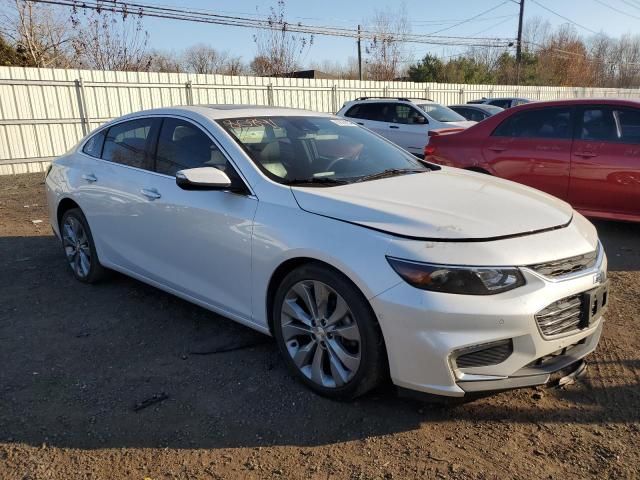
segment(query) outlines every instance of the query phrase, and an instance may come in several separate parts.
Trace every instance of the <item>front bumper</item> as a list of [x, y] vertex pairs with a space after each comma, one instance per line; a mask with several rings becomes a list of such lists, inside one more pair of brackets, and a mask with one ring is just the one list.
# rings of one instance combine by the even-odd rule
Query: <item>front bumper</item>
[[[593, 271], [561, 282], [550, 280], [523, 268], [527, 283], [522, 287], [494, 296], [474, 296], [446, 294], [419, 290], [403, 282], [372, 299], [371, 303], [377, 315], [385, 338], [392, 381], [399, 387], [431, 394], [460, 397], [466, 394], [531, 386], [547, 383], [554, 372], [561, 371], [575, 364], [595, 349], [600, 337], [604, 320], [603, 315], [588, 326], [553, 338], [544, 338], [535, 319], [536, 314], [552, 303], [563, 298], [590, 290], [596, 286]], [[513, 352], [502, 363], [460, 369], [452, 359], [459, 351], [480, 345], [509, 340], [513, 343]], [[600, 263], [597, 270], [606, 270], [606, 256]], [[534, 363], [551, 355], [556, 355], [538, 366]]]

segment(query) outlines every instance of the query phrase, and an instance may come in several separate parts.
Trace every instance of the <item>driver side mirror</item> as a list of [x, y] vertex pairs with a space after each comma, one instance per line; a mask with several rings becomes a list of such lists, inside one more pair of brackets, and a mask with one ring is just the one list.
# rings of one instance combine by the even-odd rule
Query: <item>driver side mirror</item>
[[417, 124], [424, 124], [428, 123], [425, 117], [423, 116], [418, 116], [414, 118], [414, 123]]
[[176, 184], [181, 188], [185, 190], [226, 190], [231, 188], [232, 183], [226, 173], [214, 167], [199, 167], [195, 168], [181, 170], [176, 173]]

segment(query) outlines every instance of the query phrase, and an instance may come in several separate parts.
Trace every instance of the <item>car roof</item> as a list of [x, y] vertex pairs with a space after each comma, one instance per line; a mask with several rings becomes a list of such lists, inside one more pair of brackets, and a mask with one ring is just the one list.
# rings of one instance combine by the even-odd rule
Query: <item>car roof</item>
[[609, 105], [626, 106], [636, 108], [640, 108], [640, 100], [630, 99], [596, 98], [581, 98], [579, 99], [570, 99], [546, 101], [538, 101], [520, 105], [519, 105], [508, 110], [511, 111], [519, 111], [529, 109], [533, 109], [541, 107], [563, 106], [584, 105]]
[[360, 98], [352, 100], [345, 102], [345, 104], [365, 103], [396, 102], [406, 103], [423, 104], [433, 104], [437, 103], [430, 99], [418, 98], [394, 97], [368, 97], [364, 98]]
[[500, 107], [494, 106], [495, 105], [479, 104], [457, 104], [455, 105], [450, 105], [449, 108], [467, 108], [485, 111], [486, 112], [495, 112], [495, 109], [499, 109], [499, 111], [505, 110]]
[[201, 115], [213, 120], [228, 118], [236, 118], [257, 116], [261, 117], [266, 116], [333, 116], [330, 114], [301, 109], [258, 105], [210, 104], [212, 105], [178, 106], [152, 109], [139, 111], [119, 118], [136, 117], [150, 115], [161, 115], [182, 114], [188, 116], [191, 114]]

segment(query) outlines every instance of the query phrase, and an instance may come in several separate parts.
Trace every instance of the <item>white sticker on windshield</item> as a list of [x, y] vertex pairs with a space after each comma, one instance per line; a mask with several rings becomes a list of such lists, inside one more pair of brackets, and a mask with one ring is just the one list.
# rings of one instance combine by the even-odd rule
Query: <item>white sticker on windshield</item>
[[355, 126], [357, 125], [349, 121], [341, 119], [332, 119], [331, 121], [335, 124], [341, 126]]

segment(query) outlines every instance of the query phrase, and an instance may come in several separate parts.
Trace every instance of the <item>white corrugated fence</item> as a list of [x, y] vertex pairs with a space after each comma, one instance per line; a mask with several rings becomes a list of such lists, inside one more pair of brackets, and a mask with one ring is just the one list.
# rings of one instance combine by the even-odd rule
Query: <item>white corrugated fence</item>
[[475, 98], [495, 96], [518, 96], [539, 100], [585, 97], [603, 97], [640, 98], [640, 89], [622, 89], [454, 84], [282, 78], [141, 72], [130, 72], [0, 67], [0, 174], [6, 174], [42, 171], [51, 159], [67, 151], [87, 133], [106, 121], [134, 111], [167, 106], [227, 103], [284, 106], [334, 113], [348, 100], [362, 96], [389, 96], [427, 98], [446, 105], [465, 102]]

